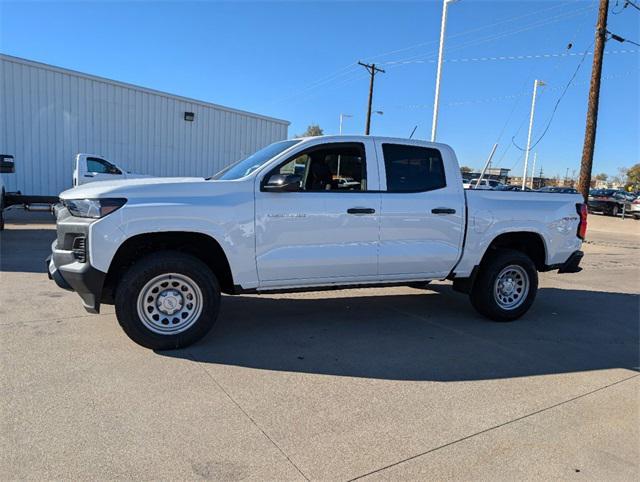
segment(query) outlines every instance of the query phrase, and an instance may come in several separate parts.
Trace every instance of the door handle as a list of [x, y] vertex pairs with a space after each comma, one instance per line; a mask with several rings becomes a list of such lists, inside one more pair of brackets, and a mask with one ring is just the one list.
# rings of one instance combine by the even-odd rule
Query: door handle
[[430, 211], [434, 214], [455, 214], [457, 210], [450, 208], [438, 207], [440, 208], [435, 208]]
[[83, 177], [95, 177], [95, 173], [87, 173], [83, 175], [85, 176]]
[[351, 208], [347, 209], [347, 214], [373, 214], [375, 213], [375, 209], [371, 208]]

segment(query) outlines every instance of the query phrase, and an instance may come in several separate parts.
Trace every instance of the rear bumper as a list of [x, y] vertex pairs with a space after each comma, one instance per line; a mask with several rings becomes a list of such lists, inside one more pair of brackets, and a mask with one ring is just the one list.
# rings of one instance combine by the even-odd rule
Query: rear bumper
[[558, 269], [558, 273], [576, 273], [581, 271], [583, 269], [579, 265], [584, 255], [583, 251], [575, 251]]

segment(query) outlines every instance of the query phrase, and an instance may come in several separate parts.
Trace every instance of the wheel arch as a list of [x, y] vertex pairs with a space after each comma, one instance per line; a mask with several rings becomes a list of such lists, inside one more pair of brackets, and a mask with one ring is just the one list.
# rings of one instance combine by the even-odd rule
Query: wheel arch
[[480, 265], [482, 265], [488, 257], [498, 249], [512, 249], [526, 254], [534, 263], [538, 271], [544, 271], [546, 266], [547, 254], [547, 248], [543, 237], [540, 233], [532, 231], [516, 231], [503, 233], [495, 237], [488, 246], [483, 255]]
[[545, 271], [548, 269], [546, 264], [547, 256], [547, 248], [543, 237], [540, 233], [533, 231], [515, 231], [498, 234], [488, 245], [481, 258], [479, 263], [474, 266], [469, 276], [462, 278], [453, 278], [453, 286], [454, 290], [464, 293], [469, 293], [472, 289], [479, 271], [489, 258], [499, 249], [512, 249], [523, 253], [530, 257], [538, 271]]
[[145, 233], [132, 236], [122, 243], [111, 260], [102, 292], [102, 302], [109, 304], [113, 303], [113, 298], [116, 286], [126, 270], [138, 260], [149, 254], [159, 251], [174, 250], [190, 254], [204, 262], [212, 271], [218, 279], [221, 289], [225, 293], [234, 293], [234, 284], [232, 272], [226, 253], [219, 242], [208, 234], [185, 231], [166, 231], [164, 232]]

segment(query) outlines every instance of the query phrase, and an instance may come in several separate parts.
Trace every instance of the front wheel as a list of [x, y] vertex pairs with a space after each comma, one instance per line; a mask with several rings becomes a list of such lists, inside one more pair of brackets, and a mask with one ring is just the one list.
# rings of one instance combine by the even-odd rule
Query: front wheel
[[195, 257], [177, 252], [165, 251], [152, 254], [142, 259], [131, 267], [124, 275], [117, 286], [115, 297], [116, 316], [125, 333], [135, 342], [142, 346], [156, 350], [174, 349], [188, 346], [205, 336], [217, 319], [220, 302], [220, 289], [216, 277], [204, 263]]
[[471, 303], [479, 313], [495, 321], [506, 322], [518, 319], [528, 311], [536, 296], [538, 285], [538, 279], [536, 267], [530, 258], [522, 252], [504, 249], [496, 252], [483, 262], [470, 294]]

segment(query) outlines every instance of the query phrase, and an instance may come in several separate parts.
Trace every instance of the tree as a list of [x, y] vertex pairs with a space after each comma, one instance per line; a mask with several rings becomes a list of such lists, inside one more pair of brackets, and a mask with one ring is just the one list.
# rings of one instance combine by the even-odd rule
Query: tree
[[324, 132], [322, 128], [317, 124], [310, 124], [304, 133], [296, 136], [297, 137], [311, 137], [320, 136], [324, 135]]
[[605, 173], [600, 173], [595, 176], [595, 179], [601, 181], [607, 181], [608, 177], [609, 176]]
[[634, 189], [638, 189], [640, 186], [640, 163], [637, 163], [627, 170], [627, 174], [626, 172], [628, 182]]
[[470, 167], [466, 166], [461, 166], [460, 169], [461, 173], [465, 174], [466, 173], [472, 173], [473, 171], [474, 170]]

